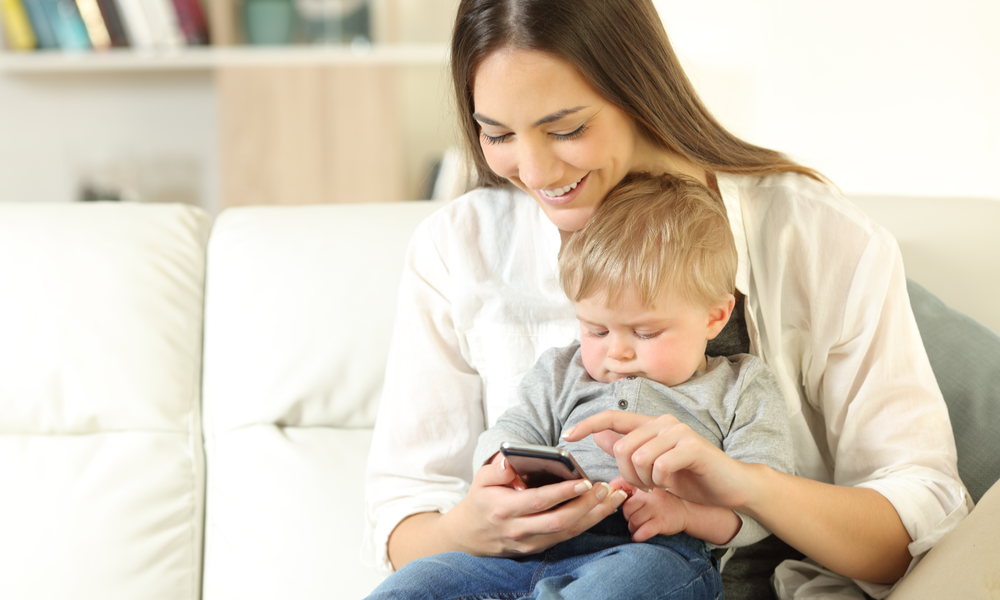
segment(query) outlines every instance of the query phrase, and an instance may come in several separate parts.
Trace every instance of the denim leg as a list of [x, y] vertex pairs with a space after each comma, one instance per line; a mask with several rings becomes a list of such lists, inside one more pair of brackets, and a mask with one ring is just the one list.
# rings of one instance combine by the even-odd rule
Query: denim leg
[[472, 600], [498, 599], [502, 600], [524, 598], [530, 594], [540, 565], [544, 560], [544, 554], [532, 555], [522, 559], [510, 559], [472, 556], [461, 552], [451, 552], [421, 558], [410, 563], [391, 575], [374, 590], [367, 600]]
[[[595, 541], [605, 546], [610, 539], [590, 540], [584, 535], [554, 548], [542, 568], [541, 579], [527, 598], [542, 600], [572, 599], [577, 600], [716, 600], [722, 598], [721, 578], [713, 560], [702, 542], [685, 536], [673, 536], [661, 539], [656, 543], [632, 543], [626, 538], [619, 544], [594, 552], [585, 552]], [[572, 548], [575, 542], [584, 548]]]
[[556, 546], [543, 553], [516, 559], [478, 557], [456, 552], [425, 557], [410, 563], [388, 578], [369, 596], [368, 600], [398, 599], [403, 600], [509, 600], [518, 599], [549, 600], [722, 600], [722, 584], [718, 570], [704, 542], [682, 534], [667, 537], [657, 536], [645, 543], [632, 543], [623, 517], [616, 513], [590, 531]]

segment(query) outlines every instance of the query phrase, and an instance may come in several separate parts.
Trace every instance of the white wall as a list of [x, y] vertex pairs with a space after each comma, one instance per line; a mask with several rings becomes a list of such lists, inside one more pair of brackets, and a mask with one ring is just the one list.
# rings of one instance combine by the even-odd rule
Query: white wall
[[1000, 34], [1000, 3], [995, 0], [844, 0], [821, 2], [791, 0], [655, 0], [676, 51], [690, 67], [689, 73], [706, 102], [726, 126], [751, 142], [784, 152], [830, 176], [847, 193], [1000, 197]]
[[[1000, 22], [1000, 3], [995, 0], [901, 0], [814, 2], [791, 0], [656, 0], [674, 44], [707, 103], [727, 126], [754, 143], [781, 150], [829, 175], [846, 193], [1000, 197], [1000, 110], [1000, 37], [992, 31]], [[195, 201], [214, 211], [218, 207], [217, 110], [209, 72], [99, 75], [16, 75], [0, 71], [0, 200], [67, 201], [75, 196], [78, 173], [95, 165], [125, 161], [148, 189], [197, 195]], [[396, 0], [413, 11], [423, 1], [436, 10], [451, 0]]]
[[187, 201], [215, 210], [218, 203], [217, 115], [210, 72], [175, 73], [57, 74], [16, 74], [0, 72], [0, 201], [69, 201], [77, 197], [79, 180], [89, 173], [115, 171], [114, 175], [129, 180], [146, 197]]

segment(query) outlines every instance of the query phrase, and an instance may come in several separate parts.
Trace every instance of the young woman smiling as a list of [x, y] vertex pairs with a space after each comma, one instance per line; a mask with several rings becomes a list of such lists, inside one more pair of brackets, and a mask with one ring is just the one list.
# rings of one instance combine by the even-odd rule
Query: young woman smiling
[[[556, 260], [563, 242], [586, 222], [609, 191], [629, 172], [686, 174], [721, 193], [739, 249], [738, 306], [718, 355], [747, 351], [762, 357], [777, 374], [792, 422], [797, 477], [723, 457], [710, 464], [650, 465], [642, 446], [669, 443], [669, 426], [658, 420], [613, 413], [590, 425], [627, 435], [614, 448], [635, 466], [633, 476], [691, 501], [736, 510], [755, 517], [786, 544], [771, 544], [769, 554], [814, 560], [798, 570], [842, 575], [844, 590], [859, 584], [868, 594], [883, 597], [908, 568], [967, 513], [972, 504], [958, 476], [950, 422], [910, 310], [899, 251], [891, 237], [840, 196], [819, 174], [774, 152], [748, 144], [725, 131], [703, 107], [675, 57], [650, 0], [462, 0], [452, 40], [451, 63], [462, 129], [480, 186], [430, 218], [415, 233], [407, 260], [385, 386], [368, 468], [366, 557], [383, 569], [399, 568], [417, 557], [453, 550], [506, 557], [542, 551], [591, 527], [616, 509], [623, 498], [599, 485], [589, 491], [570, 482], [520, 492], [507, 487], [514, 475], [497, 462], [479, 468], [470, 461], [479, 434], [514, 400], [516, 384], [544, 349], [568, 344], [578, 335], [573, 308], [556, 281]], [[769, 572], [743, 582], [725, 576], [738, 572], [739, 552], [723, 573], [727, 598], [740, 597], [754, 581], [766, 586]]]

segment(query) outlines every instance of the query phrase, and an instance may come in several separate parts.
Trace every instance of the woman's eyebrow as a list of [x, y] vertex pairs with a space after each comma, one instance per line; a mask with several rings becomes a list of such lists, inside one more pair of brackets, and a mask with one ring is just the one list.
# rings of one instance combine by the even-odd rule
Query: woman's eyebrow
[[[575, 113], [586, 108], [586, 106], [579, 106], [571, 108], [563, 109], [542, 118], [532, 123], [532, 127], [537, 127], [544, 124], [555, 122], [567, 116]], [[507, 128], [507, 126], [484, 115], [477, 112], [472, 115], [475, 120], [481, 123], [493, 126]]]

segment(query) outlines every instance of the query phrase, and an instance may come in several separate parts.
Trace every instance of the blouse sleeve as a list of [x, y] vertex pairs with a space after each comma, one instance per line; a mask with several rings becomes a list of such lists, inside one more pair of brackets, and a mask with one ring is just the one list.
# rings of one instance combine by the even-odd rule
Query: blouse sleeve
[[393, 570], [386, 551], [389, 534], [405, 517], [422, 512], [447, 512], [465, 496], [473, 476], [469, 459], [485, 424], [482, 402], [482, 380], [464, 357], [452, 313], [455, 292], [441, 248], [436, 245], [429, 222], [425, 221], [416, 231], [410, 243], [400, 287], [393, 335], [388, 358], [385, 382], [370, 451], [366, 476], [366, 529], [362, 552], [362, 561], [384, 572]]
[[[834, 484], [874, 489], [886, 497], [896, 509], [912, 541], [908, 548], [913, 558], [909, 569], [945, 534], [967, 515], [973, 504], [957, 473], [957, 456], [949, 416], [922, 343], [910, 305], [901, 256], [897, 244], [890, 234], [876, 225], [858, 261], [847, 291], [839, 335], [828, 349], [817, 348], [803, 363], [803, 378], [808, 396], [817, 400], [824, 418], [827, 447], [834, 464]], [[857, 582], [874, 597], [884, 597], [892, 587]]]

